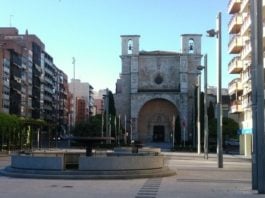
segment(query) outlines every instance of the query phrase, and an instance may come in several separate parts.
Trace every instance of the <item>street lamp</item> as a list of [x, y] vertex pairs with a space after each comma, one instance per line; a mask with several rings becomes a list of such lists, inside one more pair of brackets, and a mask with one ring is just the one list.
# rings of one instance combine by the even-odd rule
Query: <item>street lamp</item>
[[201, 72], [198, 72], [198, 79], [197, 94], [197, 151], [199, 155], [201, 152], [201, 131], [200, 116], [201, 112], [200, 114], [200, 97], [201, 81]]
[[208, 123], [207, 106], [207, 75], [207, 54], [205, 54], [204, 57], [204, 66], [198, 66], [197, 68], [199, 71], [204, 70], [204, 158], [208, 159]]
[[217, 152], [218, 164], [218, 168], [223, 168], [223, 157], [222, 138], [222, 105], [221, 86], [221, 71], [222, 61], [222, 57], [221, 48], [222, 50], [221, 41], [222, 32], [221, 29], [221, 12], [219, 12], [216, 19], [216, 30], [212, 29], [207, 31], [208, 36], [211, 37], [216, 37], [217, 39], [217, 77], [218, 81], [217, 90]]

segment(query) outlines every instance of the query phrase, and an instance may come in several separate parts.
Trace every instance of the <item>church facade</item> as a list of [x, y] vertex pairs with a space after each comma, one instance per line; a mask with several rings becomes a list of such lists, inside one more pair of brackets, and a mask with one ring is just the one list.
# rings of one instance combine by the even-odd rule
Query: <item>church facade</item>
[[[139, 51], [139, 35], [121, 35], [121, 70], [120, 77], [117, 81], [116, 86], [116, 92], [114, 96], [116, 109], [117, 114], [122, 118], [126, 118], [125, 123], [121, 121], [132, 140], [137, 140], [143, 143], [172, 143], [174, 136], [178, 143], [195, 141], [195, 91], [197, 84], [197, 80], [198, 72], [197, 68], [201, 63], [201, 35], [197, 34], [183, 34], [181, 37], [181, 44], [182, 48], [181, 52], [155, 51]], [[179, 129], [175, 127], [177, 119], [178, 123]]]

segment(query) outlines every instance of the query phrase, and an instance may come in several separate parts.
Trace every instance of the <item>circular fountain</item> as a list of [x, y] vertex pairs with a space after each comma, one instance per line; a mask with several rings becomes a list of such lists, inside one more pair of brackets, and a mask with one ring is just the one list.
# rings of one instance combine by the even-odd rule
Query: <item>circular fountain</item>
[[111, 138], [93, 137], [76, 137], [71, 139], [82, 144], [86, 149], [52, 149], [35, 150], [29, 153], [25, 152], [16, 153], [11, 156], [11, 164], [0, 172], [3, 173], [1, 174], [12, 177], [35, 178], [64, 179], [124, 179], [137, 178], [160, 177], [175, 175], [175, 172], [170, 170], [166, 165], [164, 156], [160, 153], [160, 149], [150, 148], [138, 148], [137, 144], [131, 147], [122, 147], [114, 148], [114, 150], [101, 150], [93, 149], [95, 145], [103, 141], [111, 141]]

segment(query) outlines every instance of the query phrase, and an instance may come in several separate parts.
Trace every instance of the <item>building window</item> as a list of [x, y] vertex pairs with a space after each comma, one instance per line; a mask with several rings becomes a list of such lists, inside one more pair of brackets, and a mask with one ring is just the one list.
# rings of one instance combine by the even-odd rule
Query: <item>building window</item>
[[155, 78], [154, 80], [157, 85], [158, 83], [158, 85], [162, 83], [163, 82], [163, 78], [159, 73]]
[[133, 41], [130, 39], [128, 42], [128, 54], [132, 54], [133, 46]]
[[189, 39], [189, 44], [188, 42], [189, 48], [189, 53], [194, 53], [194, 40], [193, 39]]

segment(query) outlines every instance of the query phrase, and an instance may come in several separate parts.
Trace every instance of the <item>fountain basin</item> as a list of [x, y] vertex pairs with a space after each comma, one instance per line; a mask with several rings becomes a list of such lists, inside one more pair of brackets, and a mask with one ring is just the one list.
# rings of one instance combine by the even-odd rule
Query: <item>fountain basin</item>
[[69, 179], [124, 179], [137, 178], [160, 177], [175, 175], [175, 172], [171, 170], [166, 166], [164, 156], [160, 154], [141, 153], [125, 153], [122, 155], [115, 155], [115, 152], [108, 152], [99, 155], [87, 156], [85, 150], [65, 150], [50, 151], [36, 151], [29, 155], [21, 154], [16, 154], [11, 156], [11, 164], [0, 172], [4, 175], [14, 177], [46, 178]]

